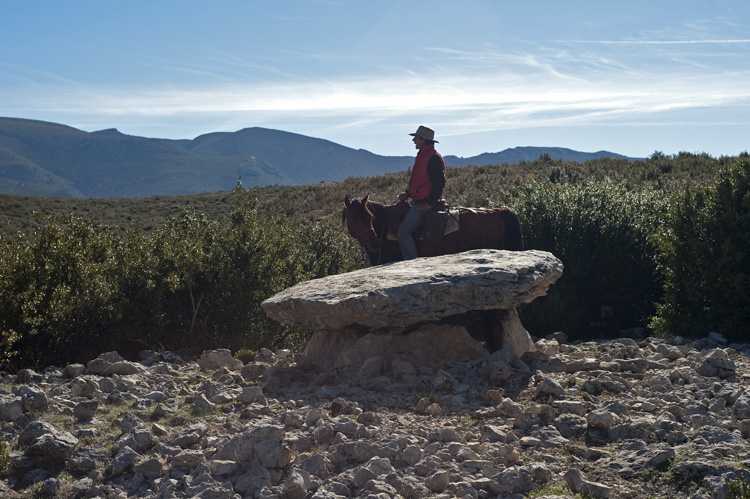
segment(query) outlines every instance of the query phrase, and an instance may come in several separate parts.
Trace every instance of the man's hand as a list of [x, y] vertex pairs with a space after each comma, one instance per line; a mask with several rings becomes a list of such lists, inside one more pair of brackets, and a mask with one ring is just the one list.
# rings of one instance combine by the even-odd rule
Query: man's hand
[[408, 200], [408, 194], [405, 192], [398, 194], [398, 200], [402, 202], [404, 202]]

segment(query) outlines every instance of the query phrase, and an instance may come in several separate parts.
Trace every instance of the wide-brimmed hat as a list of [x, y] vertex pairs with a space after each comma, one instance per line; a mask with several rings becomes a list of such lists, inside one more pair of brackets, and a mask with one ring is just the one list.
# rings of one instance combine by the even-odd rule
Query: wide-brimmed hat
[[415, 133], [408, 134], [412, 136], [418, 135], [423, 139], [432, 141], [438, 144], [438, 141], [434, 139], [434, 131], [426, 126], [419, 126]]

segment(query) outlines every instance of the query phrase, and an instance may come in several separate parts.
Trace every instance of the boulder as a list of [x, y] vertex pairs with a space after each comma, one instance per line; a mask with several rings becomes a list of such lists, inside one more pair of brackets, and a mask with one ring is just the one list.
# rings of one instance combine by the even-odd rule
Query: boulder
[[73, 410], [73, 415], [77, 421], [85, 421], [89, 420], [93, 418], [98, 408], [99, 402], [98, 400], [87, 400], [76, 404]]
[[367, 268], [299, 283], [264, 301], [261, 305], [270, 317], [280, 322], [310, 330], [351, 330], [365, 332], [438, 321], [444, 318], [476, 310], [511, 310], [540, 296], [544, 296], [549, 288], [562, 274], [563, 264], [550, 253], [539, 251], [512, 251], [484, 249], [456, 254], [411, 260]]
[[21, 397], [9, 394], [0, 394], [0, 422], [11, 422], [23, 415], [24, 411], [22, 399]]
[[[314, 331], [301, 363], [323, 369], [356, 365], [368, 358], [381, 355], [386, 363], [406, 355], [414, 365], [430, 365], [436, 368], [465, 356], [476, 358], [487, 355], [482, 345], [470, 337], [463, 328], [455, 327], [449, 331], [434, 324], [443, 319], [473, 311], [494, 311], [489, 322], [491, 333], [487, 335], [487, 347], [493, 350], [504, 349], [518, 357], [536, 348], [529, 334], [520, 321], [515, 307], [546, 294], [547, 290], [562, 274], [562, 263], [550, 253], [533, 250], [524, 252], [484, 249], [455, 254], [394, 263], [303, 282], [281, 292], [261, 303], [269, 317], [281, 322]], [[430, 333], [425, 335], [425, 328], [415, 330], [420, 324], [430, 324]], [[418, 341], [409, 337], [416, 334], [426, 336]]]
[[240, 360], [234, 359], [229, 349], [215, 349], [217, 350], [204, 351], [198, 360], [198, 363], [201, 369], [206, 371], [211, 370], [217, 370], [225, 367], [231, 370], [238, 370], [242, 368], [243, 364]]
[[34, 439], [24, 452], [24, 456], [34, 456], [41, 457], [45, 463], [52, 467], [58, 466], [73, 454], [75, 448], [79, 440], [68, 432], [55, 430], [55, 431], [43, 434]]
[[393, 330], [381, 333], [358, 333], [350, 331], [321, 331], [314, 333], [307, 345], [299, 365], [327, 371], [333, 369], [363, 366], [368, 359], [380, 357], [387, 373], [397, 369], [402, 361], [418, 366], [429, 366], [436, 370], [442, 368], [445, 363], [459, 360], [465, 357], [476, 359], [486, 357], [488, 353], [481, 343], [471, 337], [464, 327], [456, 325], [437, 325], [431, 324], [422, 327], [406, 335], [400, 330]]

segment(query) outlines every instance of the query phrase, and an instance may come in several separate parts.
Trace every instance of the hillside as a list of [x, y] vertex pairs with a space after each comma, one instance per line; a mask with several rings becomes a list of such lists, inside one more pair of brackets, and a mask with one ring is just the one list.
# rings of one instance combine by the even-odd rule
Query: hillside
[[[655, 155], [643, 161], [606, 158], [590, 160], [583, 163], [541, 158], [531, 162], [483, 166], [449, 167], [446, 173], [448, 181], [446, 197], [453, 206], [515, 206], [521, 187], [532, 182], [571, 182], [613, 180], [637, 188], [649, 186], [672, 191], [679, 189], [686, 182], [701, 184], [711, 181], [718, 170], [729, 158], [716, 159], [704, 154], [683, 153], [673, 157]], [[68, 214], [117, 226], [120, 231], [138, 227], [148, 232], [162, 225], [168, 217], [178, 215], [187, 207], [217, 219], [227, 214], [235, 197], [227, 190], [198, 194], [136, 198], [87, 199], [0, 194], [0, 236], [13, 237], [19, 233], [29, 235], [45, 223], [45, 217]], [[408, 173], [404, 170], [370, 177], [349, 177], [342, 181], [301, 185], [273, 185], [257, 188], [260, 213], [278, 213], [306, 222], [326, 220], [337, 224], [344, 197], [362, 197], [370, 192], [373, 200], [389, 203], [408, 183]]]
[[[60, 124], [13, 118], [0, 118], [0, 193], [33, 196], [69, 198], [132, 198], [182, 195], [231, 190], [240, 178], [246, 187], [277, 185], [305, 185], [323, 182], [342, 181], [350, 177], [368, 177], [407, 170], [414, 160], [409, 156], [380, 156], [365, 150], [348, 148], [329, 141], [287, 132], [254, 127], [232, 132], [219, 132], [202, 135], [192, 140], [155, 139], [126, 135], [113, 128], [91, 133]], [[625, 156], [604, 151], [585, 153], [563, 148], [533, 147], [518, 147], [499, 152], [464, 158], [449, 155], [445, 157], [448, 166], [510, 164], [535, 160], [546, 153], [555, 160], [580, 162], [607, 156], [621, 159]]]
[[257, 158], [234, 159], [218, 157], [203, 157], [182, 149], [181, 143], [125, 135], [115, 130], [90, 133], [62, 125], [26, 120], [0, 119], [0, 191], [15, 194], [66, 197], [89, 197], [100, 198], [187, 194], [231, 188], [241, 176], [251, 184], [266, 185], [285, 181], [284, 176]]

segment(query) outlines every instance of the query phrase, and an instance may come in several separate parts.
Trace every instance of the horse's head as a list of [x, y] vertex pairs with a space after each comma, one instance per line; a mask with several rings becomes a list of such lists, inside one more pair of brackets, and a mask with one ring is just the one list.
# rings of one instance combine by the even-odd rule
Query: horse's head
[[367, 251], [371, 255], [381, 249], [381, 242], [373, 226], [374, 215], [369, 209], [367, 205], [369, 198], [369, 194], [361, 200], [350, 200], [348, 196], [344, 200], [345, 207], [342, 214], [342, 222], [346, 227], [350, 235], [356, 239]]

